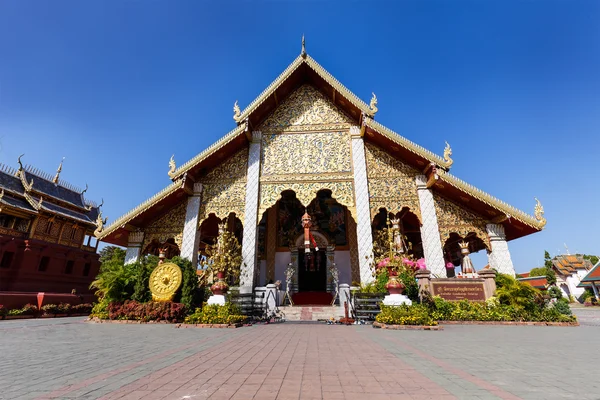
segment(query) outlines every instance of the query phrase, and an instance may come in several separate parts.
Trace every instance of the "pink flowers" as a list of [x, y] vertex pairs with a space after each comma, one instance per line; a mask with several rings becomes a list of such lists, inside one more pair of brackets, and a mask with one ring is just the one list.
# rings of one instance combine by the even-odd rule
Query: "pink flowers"
[[420, 259], [416, 261], [417, 269], [421, 269], [422, 270], [426, 269], [425, 259], [424, 258], [420, 258]]
[[454, 264], [453, 264], [450, 262], [449, 261], [446, 265], [446, 268], [449, 269], [453, 269], [455, 268]]
[[378, 268], [382, 268], [387, 266], [388, 265], [390, 261], [389, 257], [380, 261], [377, 265]]

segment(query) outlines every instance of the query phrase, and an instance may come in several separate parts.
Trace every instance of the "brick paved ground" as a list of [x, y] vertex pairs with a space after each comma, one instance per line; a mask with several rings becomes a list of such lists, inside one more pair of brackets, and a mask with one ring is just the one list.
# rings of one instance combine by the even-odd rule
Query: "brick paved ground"
[[85, 323], [82, 318], [4, 321], [0, 322], [0, 398], [5, 399], [207, 399], [498, 399], [600, 399], [600, 387], [596, 357], [600, 354], [599, 327], [595, 325], [596, 314], [583, 318], [583, 326], [577, 328], [494, 326], [450, 326], [440, 332], [379, 330], [366, 326], [293, 325], [288, 323], [239, 329], [177, 329], [170, 325], [126, 325]]

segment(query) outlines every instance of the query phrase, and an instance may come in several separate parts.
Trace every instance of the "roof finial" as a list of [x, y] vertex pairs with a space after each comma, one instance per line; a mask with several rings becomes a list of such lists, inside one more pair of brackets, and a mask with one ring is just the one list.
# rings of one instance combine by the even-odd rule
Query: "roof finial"
[[21, 154], [18, 158], [19, 170], [16, 172], [18, 173], [22, 171], [23, 171], [23, 166], [21, 160], [21, 159], [24, 155], [25, 154]]
[[446, 140], [446, 146], [444, 150], [443, 158], [447, 165], [447, 168], [451, 168], [450, 167], [453, 163], [453, 161], [451, 157], [452, 155], [452, 150], [448, 142]]
[[374, 117], [378, 110], [377, 103], [378, 105], [378, 101], [376, 96], [375, 93], [372, 93], [372, 97], [370, 102], [369, 107], [371, 114], [372, 117]]
[[174, 178], [175, 177], [176, 165], [174, 157], [174, 154], [173, 154], [169, 161], [169, 166], [168, 175], [170, 178]]
[[88, 184], [86, 183], [85, 189], [81, 192], [81, 196], [82, 195], [87, 192], [88, 188]]
[[305, 41], [305, 37], [303, 33], [302, 38], [302, 48], [301, 55], [304, 59], [305, 58], [307, 54], [306, 52]]
[[241, 116], [241, 112], [237, 99], [234, 104], [233, 110], [234, 112], [233, 119], [237, 122], [239, 123], [241, 119], [240, 116]]
[[60, 163], [56, 172], [56, 174], [52, 181], [53, 183], [58, 184], [59, 180], [60, 172], [61, 174], [63, 164], [65, 157], [63, 157]]

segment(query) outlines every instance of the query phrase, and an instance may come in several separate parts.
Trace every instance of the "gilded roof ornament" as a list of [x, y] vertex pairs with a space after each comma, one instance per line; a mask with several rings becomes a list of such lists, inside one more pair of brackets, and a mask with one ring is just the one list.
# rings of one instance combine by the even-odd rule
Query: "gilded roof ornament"
[[104, 229], [104, 225], [106, 224], [108, 218], [106, 218], [102, 219], [102, 212], [100, 211], [96, 220], [96, 225], [97, 227], [95, 231], [94, 230], [94, 235], [97, 237], [101, 234]]
[[233, 117], [234, 120], [239, 123], [241, 120], [241, 111], [237, 100], [236, 100], [233, 107], [234, 114]]
[[448, 142], [447, 141], [445, 142], [446, 146], [444, 150], [443, 156], [444, 160], [446, 163], [446, 167], [449, 168], [453, 163], [453, 161], [451, 157], [452, 155], [452, 150]]
[[57, 169], [56, 174], [53, 179], [52, 182], [56, 184], [58, 184], [60, 175], [65, 157], [63, 157]]
[[369, 106], [370, 111], [372, 118], [377, 113], [378, 109], [377, 105], [378, 103], [377, 97], [376, 97], [375, 93], [372, 93], [372, 97], [370, 101]]
[[19, 170], [18, 168], [17, 174], [19, 174], [22, 170], [23, 172], [23, 166], [21, 160], [21, 159], [24, 155], [25, 154], [21, 154], [18, 158]]
[[1, 201], [5, 193], [4, 190], [4, 189], [3, 187], [0, 193], [0, 199]]
[[174, 158], [174, 154], [173, 154], [169, 161], [169, 168], [168, 175], [170, 178], [174, 178], [175, 177], [176, 165]]
[[302, 45], [301, 56], [304, 58], [306, 58], [307, 54], [306, 52], [305, 41], [305, 37], [303, 33], [302, 38]]
[[546, 220], [544, 217], [544, 209], [540, 201], [536, 198], [535, 197], [536, 204], [534, 208], [534, 215], [536, 219], [539, 223], [542, 228], [546, 225]]
[[42, 206], [43, 201], [43, 197], [41, 195], [39, 201], [37, 204], [36, 209], [38, 209], [39, 210]]

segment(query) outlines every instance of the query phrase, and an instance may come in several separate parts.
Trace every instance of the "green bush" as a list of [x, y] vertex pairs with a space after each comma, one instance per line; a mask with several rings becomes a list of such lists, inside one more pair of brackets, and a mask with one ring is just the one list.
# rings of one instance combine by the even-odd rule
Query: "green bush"
[[101, 319], [109, 319], [109, 314], [108, 307], [110, 303], [109, 299], [103, 298], [97, 303], [93, 305], [90, 315], [91, 318], [95, 317]]
[[534, 277], [542, 276], [546, 276], [547, 274], [547, 268], [543, 267], [536, 267], [531, 270], [529, 276]]
[[389, 306], [381, 305], [381, 312], [376, 317], [376, 322], [392, 325], [419, 325], [432, 326], [437, 325], [437, 321], [432, 316], [429, 309], [426, 306], [419, 304], [409, 306], [405, 305], [397, 306]]
[[182, 283], [179, 295], [178, 296], [180, 302], [184, 304], [188, 310], [192, 310], [201, 305], [202, 295], [198, 287], [198, 280], [197, 269], [189, 260], [179, 257], [174, 257], [171, 261], [178, 265], [182, 271]]
[[41, 310], [46, 314], [50, 314], [50, 315], [59, 313], [58, 312], [58, 305], [54, 304], [47, 304], [43, 306], [42, 305]]
[[158, 264], [159, 258], [153, 255], [149, 255], [144, 257], [138, 262], [134, 264], [136, 269], [137, 269], [136, 280], [133, 294], [131, 298], [132, 300], [140, 302], [146, 302], [151, 300], [151, 293], [149, 287], [149, 279], [152, 271]]
[[553, 307], [560, 313], [564, 315], [572, 315], [572, 312], [570, 308], [568, 300], [565, 298], [561, 298], [556, 301], [556, 302]]
[[550, 297], [555, 299], [559, 299], [563, 298], [563, 296], [562, 292], [559, 287], [555, 286], [551, 286], [548, 290], [547, 293]]
[[246, 320], [246, 316], [242, 315], [238, 306], [231, 303], [227, 303], [223, 306], [217, 305], [208, 305], [204, 304], [202, 308], [197, 308], [194, 313], [185, 318], [185, 323], [198, 324], [233, 324], [240, 323]]

